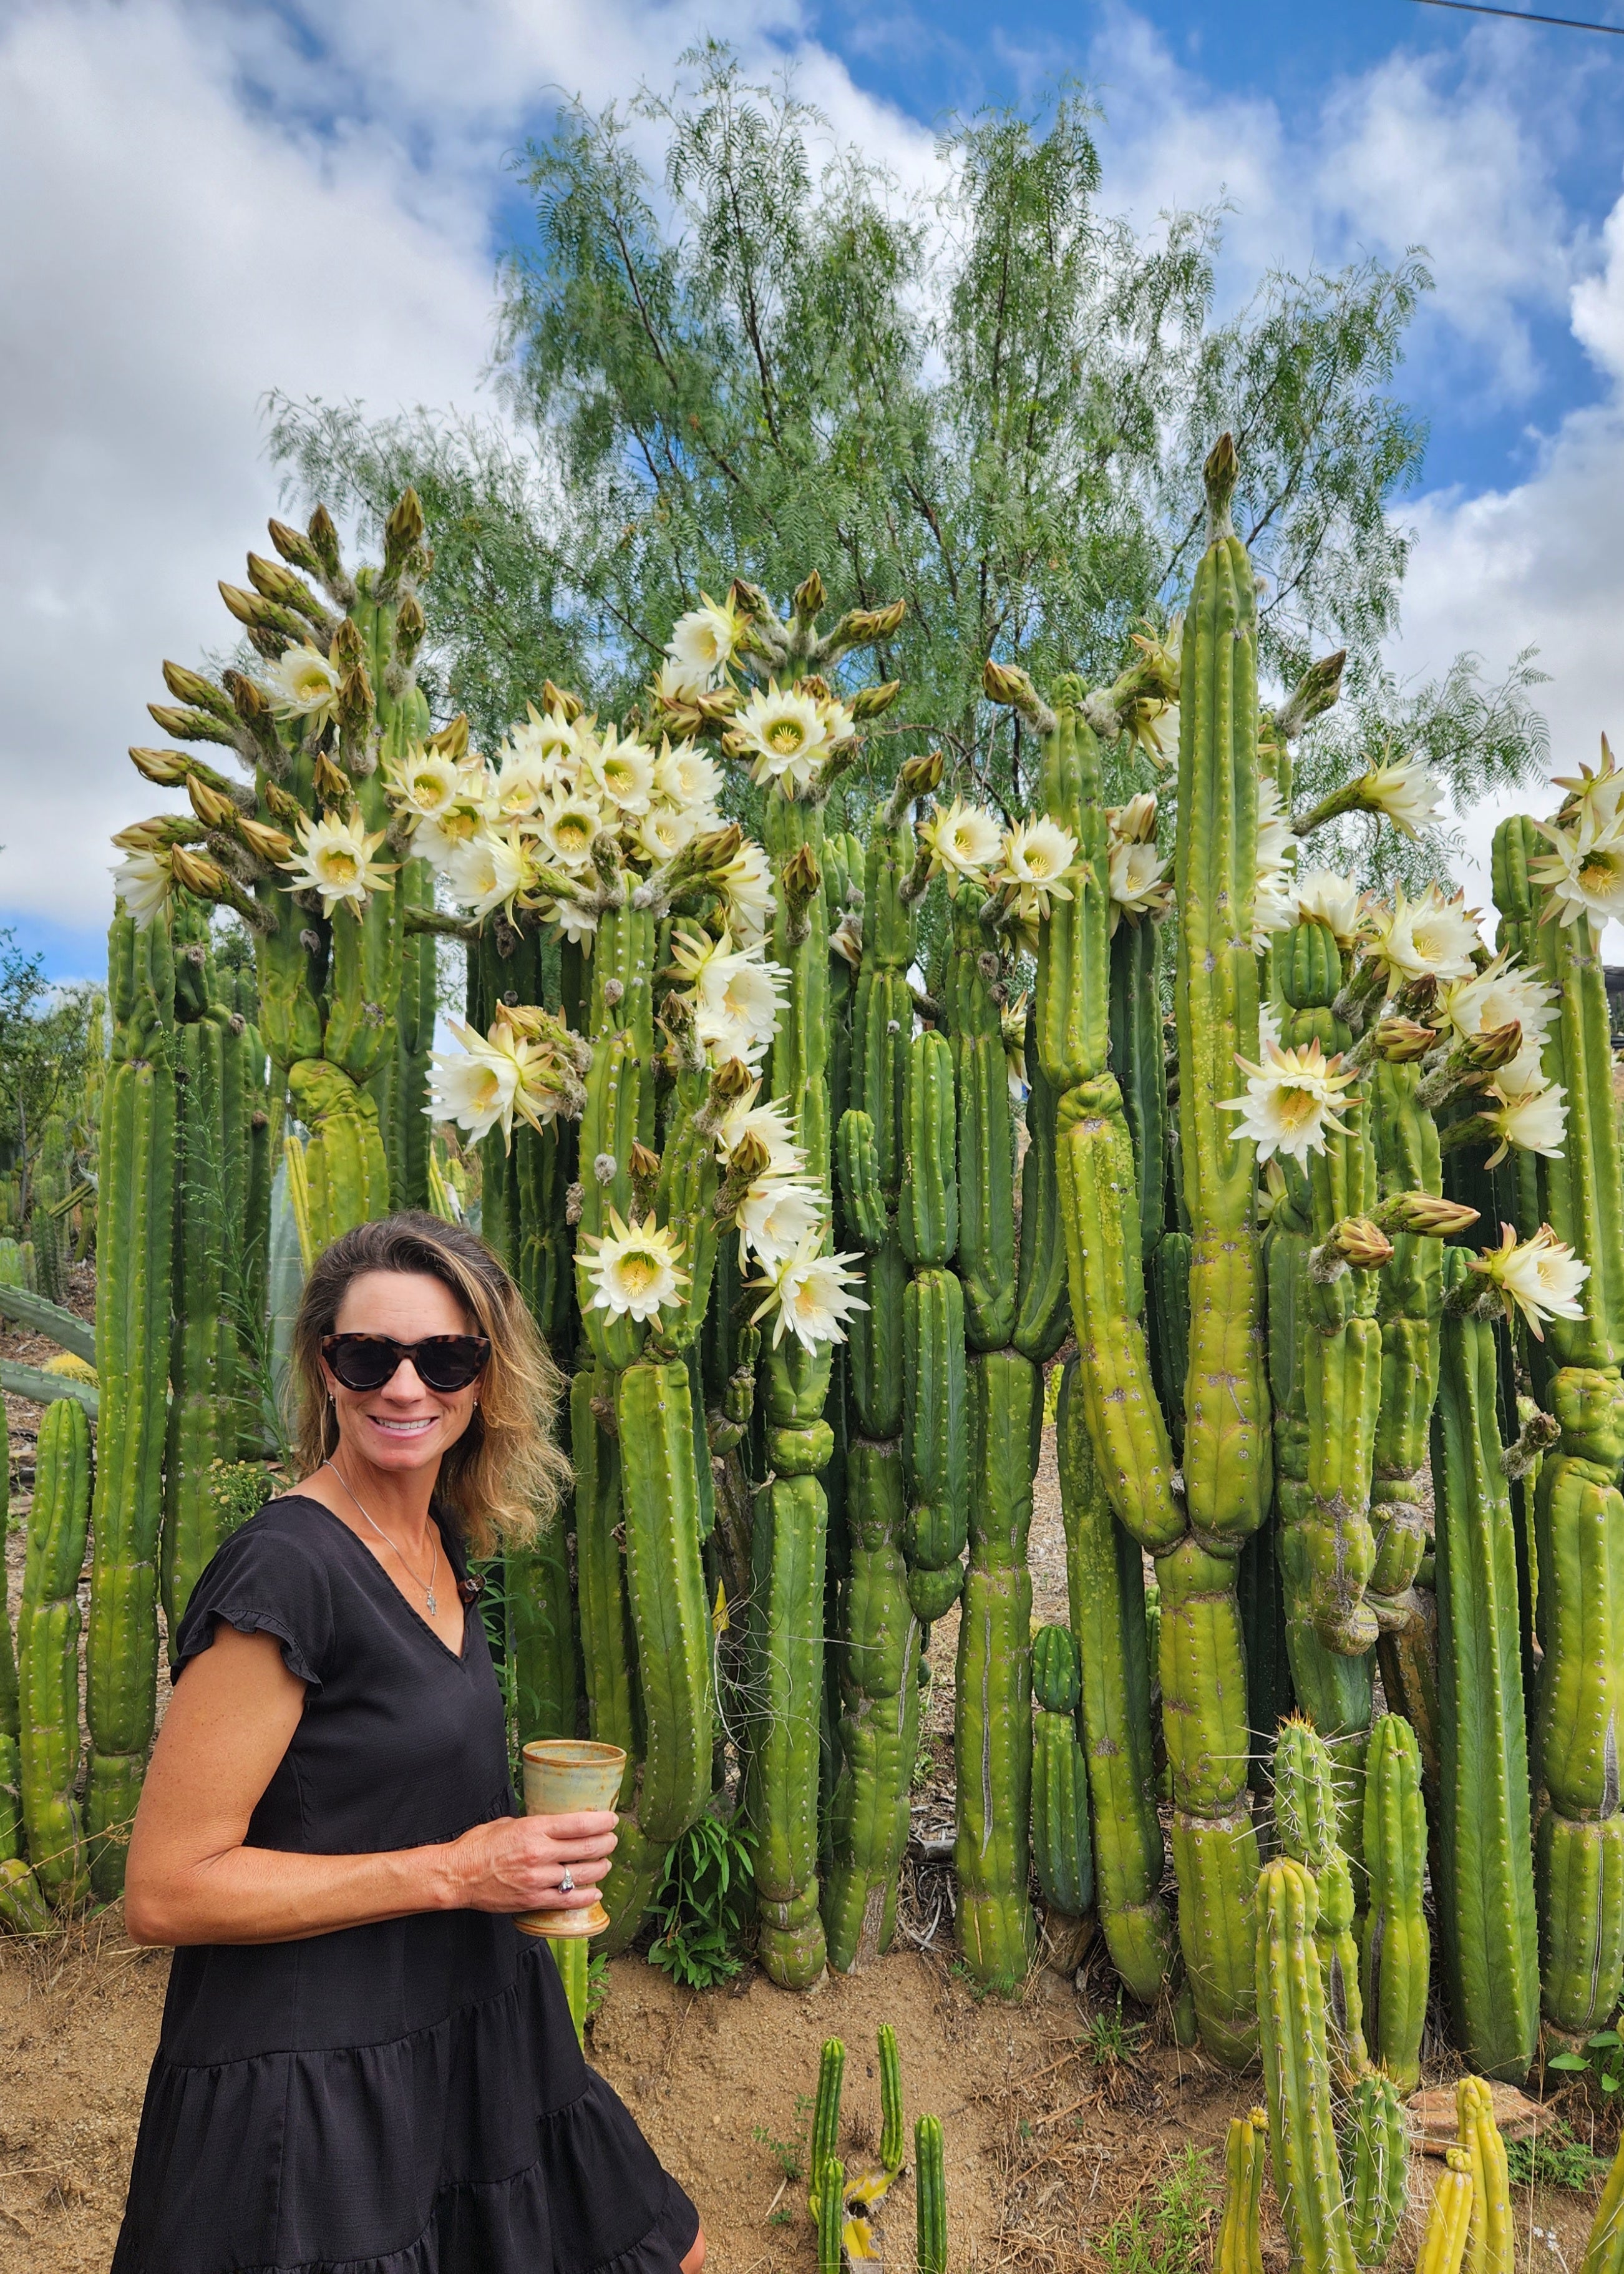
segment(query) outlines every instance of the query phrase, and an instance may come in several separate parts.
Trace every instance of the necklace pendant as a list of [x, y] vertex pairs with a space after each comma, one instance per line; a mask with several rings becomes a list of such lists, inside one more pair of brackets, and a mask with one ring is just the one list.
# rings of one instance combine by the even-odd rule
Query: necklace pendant
[[430, 1592], [425, 1596], [425, 1607], [428, 1614], [431, 1618], [437, 1615], [437, 1598], [433, 1593]]

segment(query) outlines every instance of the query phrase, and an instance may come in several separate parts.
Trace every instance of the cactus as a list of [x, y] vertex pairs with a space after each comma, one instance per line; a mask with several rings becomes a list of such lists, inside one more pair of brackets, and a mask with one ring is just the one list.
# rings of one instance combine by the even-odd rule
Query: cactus
[[544, 1938], [559, 1972], [579, 2046], [584, 2049], [590, 1962], [590, 1944], [585, 1937], [577, 1935]]
[[1624, 2259], [1624, 2141], [1621, 2141], [1607, 2176], [1588, 2238], [1579, 2274], [1618, 2274]]
[[1360, 1925], [1360, 1981], [1366, 2040], [1377, 2059], [1404, 2093], [1413, 2092], [1419, 2081], [1420, 2048], [1429, 1990], [1431, 1944], [1423, 1904], [1427, 1846], [1419, 1747], [1409, 1722], [1396, 1713], [1387, 1713], [1373, 1723], [1366, 1767], [1364, 1855], [1369, 1886], [1369, 1906]]
[[79, 1642], [81, 1627], [77, 1591], [86, 1544], [90, 1509], [90, 1433], [84, 1410], [70, 1398], [53, 1403], [41, 1424], [18, 1635], [21, 1801], [28, 1852], [41, 1888], [58, 1909], [70, 1909], [82, 1901], [88, 1888], [78, 1788], [80, 1763]]
[[[39, 1883], [23, 1856], [26, 1802], [23, 1769], [19, 1684], [9, 1616], [0, 1598], [0, 1925], [10, 1931], [28, 1933], [43, 1932], [51, 1922]], [[0, 1538], [9, 1510], [10, 1457], [0, 1470]], [[78, 1412], [71, 1399], [58, 1402]]]
[[1445, 2168], [1435, 2188], [1417, 2259], [1417, 2274], [1459, 2274], [1463, 2263], [1470, 2228], [1473, 2194], [1470, 2157], [1464, 2151], [1455, 2147], [1446, 2151]]
[[915, 2120], [914, 2155], [916, 2203], [916, 2263], [919, 2274], [948, 2274], [948, 2223], [942, 2127], [939, 2119], [927, 2114]]
[[1268, 2099], [1270, 2146], [1276, 2191], [1287, 2232], [1291, 2264], [1309, 2274], [1351, 2274], [1356, 2263], [1343, 2202], [1334, 2130], [1323, 1996], [1314, 1938], [1317, 1907], [1312, 1878], [1289, 1857], [1275, 1857], [1264, 1866], [1257, 1887], [1258, 2014]]
[[840, 2160], [831, 2156], [823, 2165], [819, 2175], [817, 2201], [815, 2214], [816, 2219], [819, 2274], [842, 2274], [845, 2231], [845, 2167]]
[[1325, 2004], [1339, 2080], [1350, 2084], [1365, 2068], [1366, 2059], [1357, 1956], [1353, 1932], [1355, 1904], [1351, 1870], [1337, 1839], [1339, 1812], [1335, 1775], [1329, 1750], [1311, 1723], [1297, 1716], [1281, 1726], [1274, 1753], [1274, 1807], [1275, 1827], [1282, 1851], [1312, 1874], [1316, 1894], [1315, 1939], [1320, 1959]]
[[1353, 2088], [1344, 2150], [1348, 2222], [1355, 2255], [1362, 2266], [1379, 2267], [1386, 2259], [1402, 2223], [1408, 2202], [1408, 2133], [1401, 2091], [1395, 2081], [1380, 2070], [1370, 2070], [1361, 2076]]
[[[1094, 1893], [1093, 1854], [1088, 1826], [1086, 1768], [1078, 1737], [1077, 1715], [1083, 1688], [1076, 1644], [1069, 1626], [1045, 1626], [1034, 1636], [1032, 1658], [1035, 1710], [1033, 1735], [1032, 1790], [1032, 1845], [1040, 1889], [1056, 1919], [1050, 1924], [1051, 1937], [1062, 1922], [1079, 1923], [1090, 1909]], [[1057, 1939], [1068, 1952], [1074, 1947], [1076, 1936], [1062, 1931]]]
[[1265, 2110], [1254, 2107], [1246, 2116], [1231, 2118], [1228, 2127], [1225, 2150], [1225, 2184], [1219, 2233], [1214, 2258], [1215, 2274], [1262, 2274], [1259, 2207], [1267, 2156], [1267, 2117]]
[[1494, 2119], [1492, 2092], [1482, 2078], [1470, 2075], [1460, 2079], [1456, 2090], [1459, 2139], [1471, 2161], [1472, 2202], [1465, 2261], [1470, 2274], [1512, 2274], [1515, 2256], [1507, 2153]]
[[1074, 1359], [1065, 1368], [1057, 1416], [1056, 1443], [1066, 1539], [1069, 1607], [1081, 1669], [1080, 1717], [1094, 1822], [1096, 1895], [1101, 1929], [1114, 1965], [1132, 1995], [1154, 2004], [1168, 1977], [1174, 1950], [1172, 1925], [1161, 1894], [1166, 1853], [1152, 1788], [1149, 1680], [1146, 1658], [1143, 1563], [1138, 1545], [1115, 1517], [1098, 1470]]
[[894, 2029], [890, 2023], [881, 2023], [877, 2032], [882, 2107], [881, 2161], [883, 2172], [891, 2177], [900, 2171], [904, 2161], [906, 2140], [899, 2057]]
[[169, 923], [161, 915], [139, 931], [130, 916], [119, 915], [109, 931], [109, 998], [114, 1025], [100, 1156], [99, 1199], [102, 1252], [97, 1286], [96, 1367], [101, 1401], [92, 1519], [92, 1583], [87, 1637], [86, 1708], [91, 1742], [85, 1806], [93, 1887], [102, 1900], [115, 1899], [122, 1887], [124, 1857], [155, 1719], [157, 1569], [169, 1343], [174, 1167], [174, 978]]
[[821, 2050], [819, 2074], [815, 2100], [808, 2165], [809, 2209], [814, 2218], [822, 2225], [820, 2209], [823, 2194], [823, 2173], [835, 2157], [838, 2140], [840, 2105], [846, 2052], [842, 2039], [832, 2037], [824, 2041]]
[[1446, 1295], [1440, 1397], [1433, 1422], [1432, 1469], [1436, 1500], [1440, 1683], [1441, 1725], [1439, 1914], [1452, 2012], [1467, 2056], [1486, 2074], [1520, 2081], [1532, 2059], [1538, 2022], [1538, 1983], [1526, 1740], [1522, 1690], [1515, 1551], [1497, 1423], [1494, 1328], [1480, 1318], [1452, 1311], [1447, 1291], [1469, 1284], [1464, 1255], [1454, 1248], [1446, 1254]]

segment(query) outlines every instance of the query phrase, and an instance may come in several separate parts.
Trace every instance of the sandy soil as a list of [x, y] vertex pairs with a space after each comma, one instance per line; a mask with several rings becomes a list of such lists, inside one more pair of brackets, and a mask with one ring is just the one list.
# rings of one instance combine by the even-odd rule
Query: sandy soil
[[[1125, 2208], [1149, 2203], [1170, 2162], [1192, 2147], [1207, 2154], [1215, 2209], [1225, 2124], [1259, 2096], [1259, 2076], [1234, 2077], [1175, 2047], [1157, 2016], [1120, 2012], [1113, 1978], [1097, 1944], [1074, 1982], [1039, 1967], [1017, 2001], [978, 1997], [953, 1961], [950, 1872], [939, 1855], [951, 1831], [951, 1721], [956, 1613], [933, 1632], [929, 1773], [916, 1794], [905, 1922], [927, 1947], [899, 1947], [862, 1977], [832, 1977], [805, 1997], [781, 1993], [753, 1971], [727, 1990], [685, 1992], [635, 1955], [617, 1961], [588, 2048], [703, 2210], [715, 2274], [796, 2274], [816, 2265], [803, 2184], [786, 2173], [803, 2155], [822, 2039], [838, 2034], [848, 2045], [843, 2149], [849, 2172], [876, 2161], [880, 2116], [874, 2033], [887, 2020], [898, 2034], [907, 2117], [935, 2112], [944, 2124], [953, 2274], [1060, 2274], [1110, 2264], [1098, 2246]], [[146, 2074], [158, 2034], [169, 1957], [127, 1944], [116, 1910], [35, 1945], [0, 1943], [0, 2274], [104, 2274], [117, 2228]], [[1578, 2267], [1595, 2194], [1524, 2189], [1517, 2203], [1521, 2266], [1556, 2274]], [[1064, 1560], [1050, 1441], [1040, 1474], [1031, 1557], [1037, 1620], [1065, 1616]], [[39, 1408], [7, 1400], [13, 1494], [6, 1563], [15, 1603]], [[912, 2265], [914, 2195], [906, 2174], [887, 2202], [890, 2263]], [[51, 1345], [5, 1334], [0, 1352], [38, 1364]], [[1271, 2203], [1265, 2252], [1272, 2274], [1283, 2270], [1286, 2253]], [[1447, 2082], [1454, 2067], [1433, 2030], [1426, 2082]], [[1589, 2136], [1592, 2120], [1570, 2090], [1561, 2106], [1578, 2134]], [[1422, 2206], [1438, 2166], [1417, 2161], [1414, 2186]], [[1412, 2265], [1418, 2228], [1395, 2249], [1394, 2267]], [[1117, 2274], [1154, 2274], [1139, 2263]]]

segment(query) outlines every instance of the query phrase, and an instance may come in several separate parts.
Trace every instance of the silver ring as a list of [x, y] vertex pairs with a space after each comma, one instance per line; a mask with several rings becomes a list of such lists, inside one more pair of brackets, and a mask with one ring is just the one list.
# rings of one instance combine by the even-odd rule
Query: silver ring
[[568, 1864], [564, 1870], [559, 1884], [560, 1891], [566, 1894], [573, 1893], [575, 1886]]

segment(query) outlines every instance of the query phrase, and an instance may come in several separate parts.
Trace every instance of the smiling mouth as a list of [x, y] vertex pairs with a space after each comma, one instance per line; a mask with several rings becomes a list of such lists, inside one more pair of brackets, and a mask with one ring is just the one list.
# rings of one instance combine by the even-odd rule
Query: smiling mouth
[[401, 1436], [414, 1436], [432, 1428], [438, 1417], [432, 1416], [419, 1419], [407, 1420], [393, 1420], [376, 1415], [369, 1415], [368, 1419], [372, 1425], [387, 1433]]

